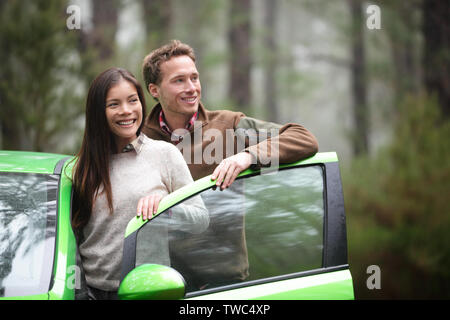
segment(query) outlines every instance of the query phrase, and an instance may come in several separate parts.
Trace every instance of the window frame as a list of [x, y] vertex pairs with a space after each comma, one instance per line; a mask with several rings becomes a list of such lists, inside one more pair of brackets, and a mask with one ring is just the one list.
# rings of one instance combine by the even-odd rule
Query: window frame
[[[338, 160], [335, 153], [322, 153], [308, 159], [291, 164], [280, 165], [277, 171], [312, 166], [321, 166], [323, 174], [323, 186], [324, 208], [322, 264], [321, 268], [260, 279], [245, 281], [238, 283], [187, 293], [184, 298], [190, 298], [233, 289], [249, 287], [256, 285], [326, 273], [349, 269], [347, 253], [346, 221], [342, 186]], [[135, 268], [137, 235], [139, 231], [149, 220], [143, 221], [137, 217], [130, 221], [125, 234], [121, 276], [121, 282], [129, 272]], [[157, 215], [154, 219], [179, 203], [204, 191], [215, 185], [208, 176], [174, 192], [178, 194], [171, 194], [161, 201]], [[248, 169], [240, 174], [237, 179], [249, 178], [261, 174], [260, 170], [254, 170]]]

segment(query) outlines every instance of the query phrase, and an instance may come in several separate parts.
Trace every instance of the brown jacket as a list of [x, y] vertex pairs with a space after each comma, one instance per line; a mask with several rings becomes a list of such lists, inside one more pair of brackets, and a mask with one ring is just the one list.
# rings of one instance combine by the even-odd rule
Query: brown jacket
[[[200, 103], [198, 118], [196, 122], [189, 132], [185, 129], [181, 143], [176, 144], [183, 154], [194, 180], [198, 179], [211, 174], [221, 160], [243, 150], [252, 153], [255, 167], [264, 167], [277, 164], [294, 162], [314, 155], [318, 150], [317, 139], [306, 129], [301, 125], [289, 123], [284, 126], [247, 117], [243, 113], [224, 110], [216, 111], [206, 110]], [[171, 242], [171, 264], [186, 278], [188, 285], [187, 291], [196, 290], [202, 287], [211, 287], [243, 281], [248, 275], [249, 266], [245, 236], [245, 215], [241, 212], [231, 213], [230, 219], [223, 219], [223, 211], [219, 214], [213, 204], [210, 208], [210, 225], [209, 230], [200, 235], [193, 235], [186, 239]], [[160, 128], [159, 115], [162, 107], [158, 104], [154, 108], [146, 120], [143, 131], [149, 138], [171, 142], [171, 137]], [[238, 184], [234, 183], [231, 188], [239, 188]], [[226, 251], [222, 247], [227, 243]], [[233, 190], [238, 193], [243, 191]]]
[[[272, 157], [281, 163], [290, 163], [314, 155], [318, 150], [318, 144], [315, 136], [301, 125], [290, 123], [282, 126], [274, 123], [257, 120], [246, 116], [242, 113], [225, 110], [213, 111], [206, 110], [200, 103], [198, 118], [193, 128], [185, 134], [182, 142], [176, 145], [182, 152], [194, 179], [195, 180], [211, 174], [222, 159], [241, 151], [243, 147], [254, 156], [256, 168], [270, 166]], [[143, 131], [149, 138], [171, 142], [171, 137], [160, 128], [159, 121], [159, 114], [162, 107], [158, 104], [154, 108], [146, 120]], [[274, 146], [278, 147], [278, 156], [271, 151]], [[280, 133], [277, 137], [270, 137], [274, 133]], [[253, 146], [252, 142], [259, 142]]]

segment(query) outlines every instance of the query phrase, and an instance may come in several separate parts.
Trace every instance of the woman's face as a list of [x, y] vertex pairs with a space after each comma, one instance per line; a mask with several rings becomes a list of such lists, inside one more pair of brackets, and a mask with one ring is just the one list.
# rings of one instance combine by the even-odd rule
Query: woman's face
[[121, 152], [125, 146], [131, 142], [137, 137], [137, 133], [142, 121], [142, 106], [135, 86], [131, 83], [123, 79], [109, 89], [106, 98], [106, 114], [107, 122], [112, 133], [114, 134], [116, 143], [118, 149], [117, 152]]

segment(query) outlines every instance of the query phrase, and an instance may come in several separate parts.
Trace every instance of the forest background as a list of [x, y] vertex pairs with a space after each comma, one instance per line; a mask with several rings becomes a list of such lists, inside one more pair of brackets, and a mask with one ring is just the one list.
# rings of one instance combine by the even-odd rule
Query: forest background
[[[279, 123], [296, 122], [305, 126], [318, 137], [320, 151], [336, 151], [340, 159], [347, 218], [350, 269], [353, 275], [356, 299], [450, 299], [450, 206], [447, 198], [450, 194], [450, 58], [449, 33], [450, 1], [428, 0], [67, 0], [0, 0], [0, 149], [41, 151], [75, 154], [79, 147], [84, 127], [84, 103], [89, 84], [98, 73], [110, 66], [120, 66], [132, 71], [142, 82], [141, 67], [143, 57], [152, 49], [172, 39], [179, 39], [195, 48], [202, 84], [202, 100], [209, 109], [240, 110], [250, 116]], [[380, 287], [371, 289], [371, 265], [380, 269]], [[147, 93], [148, 112], [155, 103]]]

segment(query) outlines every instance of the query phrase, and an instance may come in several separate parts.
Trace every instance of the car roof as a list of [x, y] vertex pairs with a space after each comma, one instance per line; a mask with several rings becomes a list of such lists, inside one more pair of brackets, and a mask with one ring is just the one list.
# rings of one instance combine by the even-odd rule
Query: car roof
[[68, 159], [72, 157], [70, 156], [59, 154], [35, 152], [23, 151], [10, 151], [0, 150], [0, 172], [18, 172], [41, 173], [50, 174], [59, 173], [64, 163], [64, 159]]

